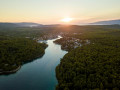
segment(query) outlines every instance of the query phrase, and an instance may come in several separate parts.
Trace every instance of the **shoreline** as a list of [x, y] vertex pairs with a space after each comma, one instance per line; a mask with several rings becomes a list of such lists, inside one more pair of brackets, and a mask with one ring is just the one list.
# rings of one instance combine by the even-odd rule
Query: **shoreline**
[[10, 71], [6, 71], [0, 72], [0, 75], [9, 74], [15, 73], [22, 67], [20, 66], [19, 66], [15, 69]]
[[[7, 75], [15, 73], [19, 70], [21, 69], [19, 68], [23, 67], [21, 66], [27, 63], [31, 62], [38, 58], [41, 58], [45, 53], [44, 51], [44, 54], [36, 57], [37, 58], [35, 58], [31, 60], [29, 60], [25, 62], [23, 62], [23, 64], [18, 66], [16, 69], [8, 71], [4, 71], [0, 72], [0, 75]], [[46, 46], [46, 48], [47, 48], [47, 47]]]

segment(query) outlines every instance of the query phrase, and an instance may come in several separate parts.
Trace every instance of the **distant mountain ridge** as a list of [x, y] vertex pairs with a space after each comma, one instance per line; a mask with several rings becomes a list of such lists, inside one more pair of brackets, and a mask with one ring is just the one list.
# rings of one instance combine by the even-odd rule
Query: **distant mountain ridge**
[[[21, 27], [52, 27], [65, 26], [61, 24], [55, 24], [45, 25], [37, 23], [30, 22], [26, 22], [14, 23], [9, 23], [5, 22], [5, 23], [0, 22], [0, 28], [8, 28]], [[114, 20], [102, 21], [91, 23], [88, 24], [91, 25], [120, 25], [120, 19], [118, 20]]]
[[17, 25], [12, 23], [0, 23], [0, 27], [7, 27], [5, 28], [10, 27], [17, 27]]
[[120, 19], [116, 20], [114, 20], [102, 21], [91, 23], [89, 24], [94, 25], [113, 25], [117, 24], [120, 25]]
[[20, 23], [0, 23], [0, 27], [7, 27], [5, 28], [10, 27], [31, 27], [44, 26], [44, 25], [36, 23], [26, 22], [22, 22]]

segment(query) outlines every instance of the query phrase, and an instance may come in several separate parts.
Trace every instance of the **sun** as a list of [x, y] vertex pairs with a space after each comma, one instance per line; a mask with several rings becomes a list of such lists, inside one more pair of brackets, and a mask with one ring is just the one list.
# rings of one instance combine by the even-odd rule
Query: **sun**
[[74, 19], [72, 18], [65, 18], [60, 21], [66, 22], [70, 22]]

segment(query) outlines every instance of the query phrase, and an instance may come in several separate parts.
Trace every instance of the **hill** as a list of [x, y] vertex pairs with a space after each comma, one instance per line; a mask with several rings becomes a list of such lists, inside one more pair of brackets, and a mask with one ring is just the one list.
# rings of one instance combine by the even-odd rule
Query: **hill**
[[89, 24], [96, 25], [112, 25], [116, 24], [120, 25], [120, 19], [118, 20], [112, 20], [106, 21], [102, 21], [91, 23]]
[[38, 27], [43, 26], [44, 26], [44, 25], [36, 23], [30, 23], [26, 22], [23, 22], [19, 23], [0, 23], [0, 27], [4, 28], [2, 27], [6, 28], [17, 27], [35, 27], [40, 26]]

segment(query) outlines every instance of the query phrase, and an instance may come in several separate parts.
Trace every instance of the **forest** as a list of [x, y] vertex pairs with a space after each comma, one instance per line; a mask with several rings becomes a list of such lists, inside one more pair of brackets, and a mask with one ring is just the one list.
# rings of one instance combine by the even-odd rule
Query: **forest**
[[3, 36], [1, 39], [0, 37], [0, 72], [1, 74], [6, 73], [10, 71], [14, 70], [23, 64], [27, 62], [29, 62], [36, 58], [38, 58], [42, 56], [42, 54], [43, 56], [45, 52], [45, 48], [48, 46], [46, 44], [42, 43], [38, 43], [35, 41], [29, 39], [21, 38], [11, 38], [13, 39], [9, 38], [11, 39], [4, 38], [3, 40]]
[[[58, 85], [56, 86], [56, 90], [119, 90], [120, 88], [120, 29], [118, 28], [109, 28], [112, 26], [87, 26], [91, 28], [83, 27], [81, 31], [81, 27], [78, 27], [76, 31], [70, 32], [67, 33], [63, 35], [63, 38], [56, 41], [54, 42], [60, 44], [61, 44], [63, 48], [64, 49], [69, 51], [61, 60], [60, 64], [56, 67], [56, 76], [58, 80]], [[69, 38], [67, 37], [75, 38], [84, 41], [84, 40], [88, 40], [91, 42], [88, 44], [86, 44], [82, 42], [78, 42], [82, 44], [83, 45], [74, 49], [74, 44], [71, 44], [71, 40], [67, 39], [70, 41], [66, 43], [66, 38]], [[73, 34], [76, 33], [75, 35]]]
[[[9, 28], [3, 27], [5, 28], [0, 28], [0, 74], [10, 74], [15, 72], [20, 69], [20, 68], [23, 64], [31, 61], [35, 59], [43, 56], [45, 52], [46, 47], [47, 49], [47, 44], [43, 43], [38, 43], [36, 39], [32, 39], [35, 38], [36, 38], [44, 36], [46, 34], [41, 30], [36, 30], [33, 34], [33, 28], [32, 30], [28, 30], [31, 28]], [[38, 35], [39, 33], [39, 37]], [[26, 38], [27, 37], [29, 38]]]

